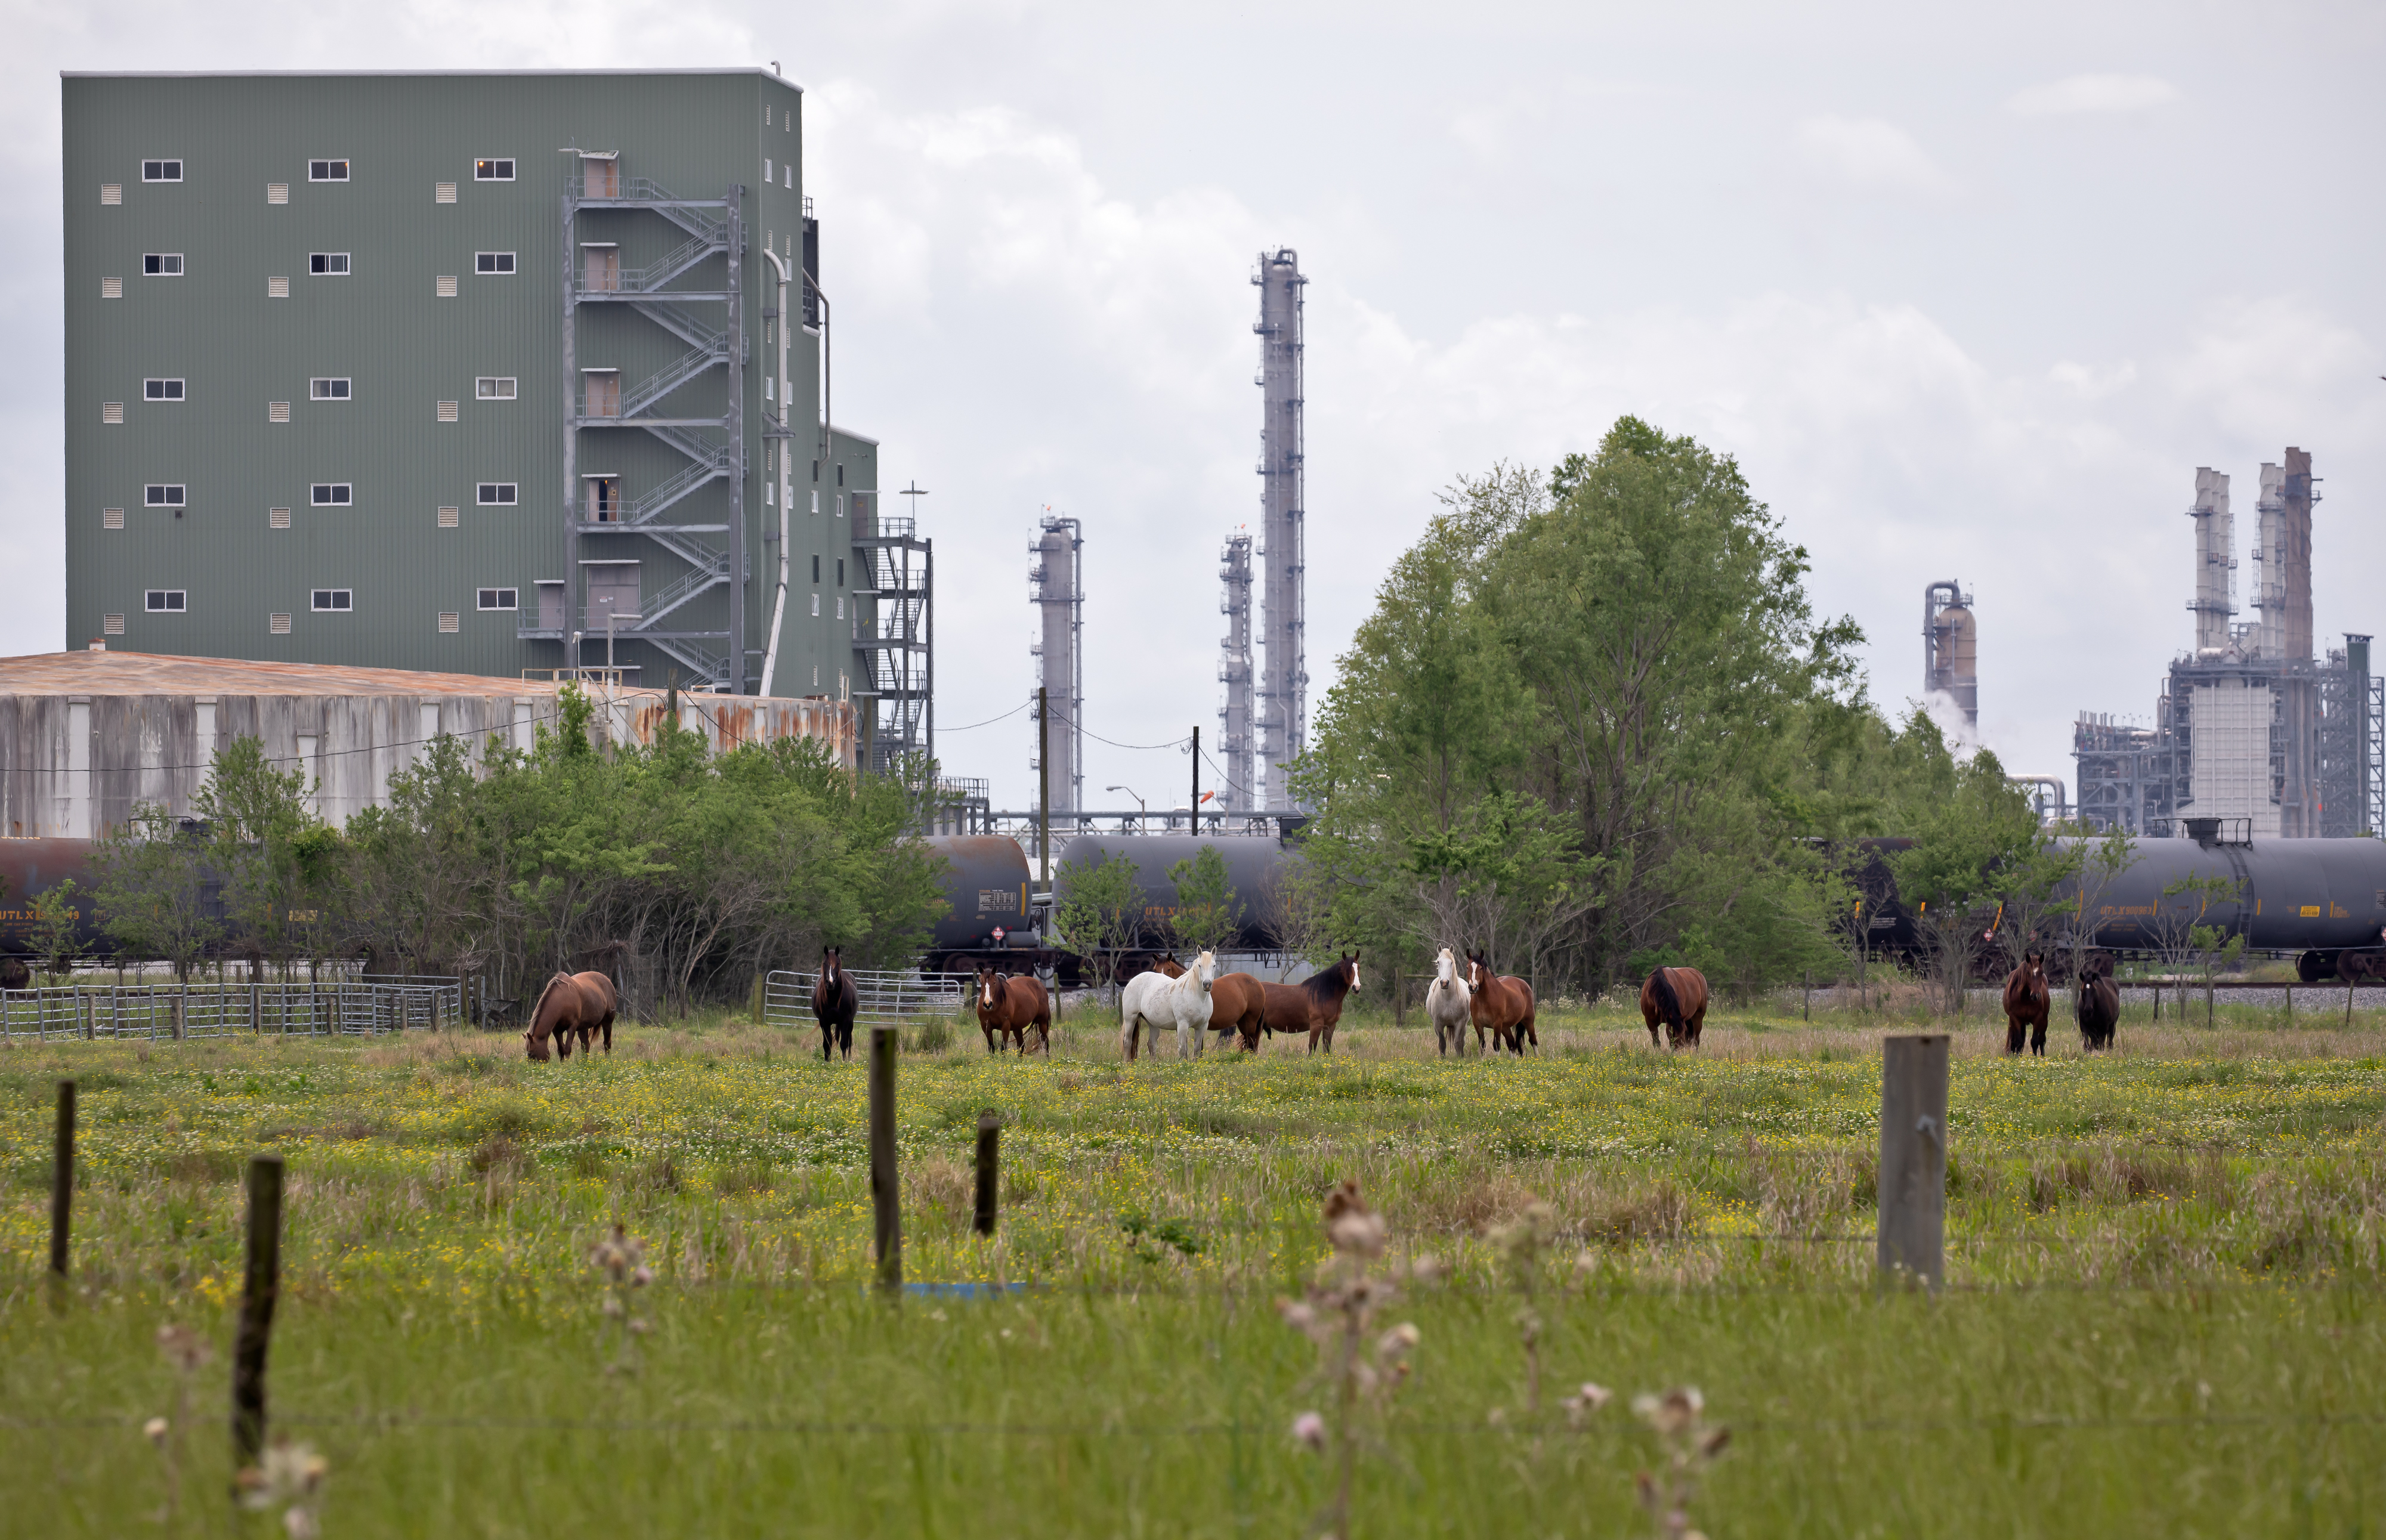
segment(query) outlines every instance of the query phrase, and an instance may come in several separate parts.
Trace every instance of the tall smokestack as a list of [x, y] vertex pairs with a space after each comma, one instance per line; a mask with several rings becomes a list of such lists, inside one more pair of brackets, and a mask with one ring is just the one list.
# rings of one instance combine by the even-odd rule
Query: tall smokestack
[[1262, 450], [1258, 470], [1262, 479], [1262, 556], [1263, 559], [1262, 630], [1264, 661], [1257, 693], [1260, 774], [1265, 790], [1262, 811], [1293, 810], [1295, 805], [1282, 766], [1299, 757], [1305, 745], [1306, 713], [1305, 625], [1305, 514], [1304, 491], [1302, 290], [1306, 282], [1292, 247], [1262, 254], [1251, 282], [1262, 290], [1261, 311], [1253, 330], [1262, 337], [1260, 382], [1264, 393]]
[[1038, 682], [1045, 689], [1050, 718], [1044, 739], [1051, 761], [1044, 783], [1049, 786], [1052, 812], [1073, 812], [1083, 808], [1083, 720], [1082, 620], [1083, 616], [1082, 532], [1077, 519], [1048, 515], [1041, 520], [1037, 540], [1028, 548], [1036, 562], [1030, 569], [1031, 602], [1039, 608]]
[[2195, 595], [2189, 607], [2196, 613], [2196, 648], [2199, 654], [2213, 654], [2229, 647], [2230, 617], [2235, 613], [2234, 592], [2233, 520], [2229, 507], [2229, 477], [2207, 468], [2197, 468], [2196, 497], [2188, 516], [2195, 520]]
[[2295, 662], [2314, 657], [2315, 633], [2311, 588], [2311, 570], [2313, 537], [2312, 510], [2317, 497], [2314, 495], [2310, 454], [2292, 446], [2286, 448], [2281, 488], [2281, 521], [2284, 604], [2283, 656]]

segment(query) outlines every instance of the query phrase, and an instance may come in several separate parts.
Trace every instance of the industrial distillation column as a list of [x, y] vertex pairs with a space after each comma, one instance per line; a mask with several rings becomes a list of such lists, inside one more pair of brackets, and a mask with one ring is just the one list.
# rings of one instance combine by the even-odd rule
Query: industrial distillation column
[[1255, 811], [1254, 748], [1255, 682], [1253, 663], [1251, 535], [1238, 532], [1227, 538], [1221, 555], [1222, 610], [1227, 620], [1218, 675], [1224, 687], [1224, 701], [1219, 712], [1222, 785], [1215, 795], [1220, 808], [1239, 813]]
[[1262, 254], [1252, 282], [1262, 290], [1261, 312], [1253, 330], [1262, 337], [1261, 385], [1263, 391], [1262, 450], [1257, 471], [1262, 479], [1262, 585], [1264, 662], [1257, 693], [1261, 808], [1271, 812], [1295, 809], [1283, 767], [1298, 757], [1305, 746], [1305, 520], [1303, 488], [1302, 277], [1293, 248]]
[[1038, 537], [1029, 549], [1036, 561], [1030, 570], [1031, 600], [1040, 610], [1039, 640], [1035, 649], [1039, 661], [1039, 678], [1052, 720], [1043, 726], [1050, 763], [1044, 783], [1049, 788], [1052, 813], [1074, 812], [1083, 808], [1083, 682], [1081, 648], [1083, 599], [1081, 528], [1076, 518], [1046, 516], [1040, 521]]
[[1968, 731], [1978, 733], [1977, 631], [1969, 595], [1963, 594], [1958, 582], [1951, 580], [1927, 584], [1924, 632], [1926, 657], [1925, 695], [1946, 693], [1962, 714]]

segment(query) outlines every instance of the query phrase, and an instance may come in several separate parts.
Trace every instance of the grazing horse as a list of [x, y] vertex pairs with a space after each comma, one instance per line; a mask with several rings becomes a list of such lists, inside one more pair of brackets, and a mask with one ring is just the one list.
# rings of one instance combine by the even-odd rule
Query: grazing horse
[[1438, 1055], [1454, 1051], [1463, 1059], [1464, 1033], [1471, 1019], [1472, 992], [1450, 948], [1443, 947], [1438, 958], [1436, 977], [1428, 988], [1425, 1000], [1426, 1012], [1436, 1030]]
[[2051, 1010], [2051, 991], [2041, 953], [2035, 947], [2027, 950], [2020, 965], [2007, 977], [2002, 1003], [2008, 1019], [2007, 1052], [2016, 1056], [2023, 1052], [2026, 1033], [2034, 1028], [2029, 1045], [2034, 1055], [2044, 1055]]
[[854, 1025], [859, 1008], [858, 987], [851, 974], [841, 967], [841, 947], [824, 947], [810, 1003], [823, 1035], [823, 1062], [837, 1055], [850, 1060]]
[[1247, 1051], [1257, 1051], [1262, 1029], [1266, 1025], [1265, 993], [1272, 986], [1248, 973], [1237, 972], [1217, 977], [1212, 987], [1211, 1029], [1223, 1034], [1231, 1032], [1238, 1033], [1239, 1045]]
[[534, 1008], [532, 1022], [524, 1033], [527, 1058], [538, 1062], [548, 1061], [550, 1039], [559, 1058], [569, 1060], [575, 1033], [584, 1051], [601, 1030], [606, 1053], [609, 1056], [612, 1022], [618, 1008], [618, 996], [609, 976], [590, 970], [575, 974], [555, 973], [548, 981]]
[[1709, 997], [1708, 983], [1699, 970], [1686, 967], [1659, 967], [1647, 978], [1640, 995], [1640, 1005], [1653, 1046], [1658, 1045], [1661, 1024], [1666, 1033], [1666, 1045], [1675, 1050], [1699, 1045]]
[[2108, 971], [2087, 970], [2079, 981], [2076, 996], [2076, 1014], [2085, 1047], [2089, 1052], [2111, 1048], [2116, 1038], [2121, 1005], [2116, 988]]
[[1173, 1023], [1176, 1031], [1178, 1058], [1198, 1057], [1205, 1047], [1212, 1015], [1212, 990], [1216, 978], [1214, 953], [1200, 952], [1190, 972], [1180, 968], [1174, 977], [1156, 970], [1136, 975], [1123, 989], [1121, 998], [1123, 1051], [1129, 1063], [1136, 1058], [1140, 1040], [1147, 1033], [1155, 1052], [1161, 1029]]
[[1529, 1039], [1538, 1049], [1536, 1023], [1537, 1003], [1532, 986], [1521, 977], [1496, 975], [1483, 952], [1472, 950], [1466, 955], [1470, 1018], [1476, 1030], [1479, 1051], [1497, 1052], [1502, 1047], [1521, 1056], [1525, 1040]]
[[1023, 1058], [1027, 1050], [1026, 1034], [1030, 1025], [1037, 1029], [1040, 1047], [1049, 1058], [1051, 1013], [1049, 995], [1042, 983], [1034, 978], [1004, 974], [990, 965], [983, 965], [976, 971], [975, 1012], [990, 1054], [999, 1052], [998, 1037], [1008, 1036]]

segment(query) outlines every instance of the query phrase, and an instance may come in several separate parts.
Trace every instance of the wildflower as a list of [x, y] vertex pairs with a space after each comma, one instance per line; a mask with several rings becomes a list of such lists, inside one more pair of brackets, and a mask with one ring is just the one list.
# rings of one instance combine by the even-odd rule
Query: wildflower
[[1323, 1451], [1326, 1441], [1326, 1427], [1322, 1415], [1315, 1411], [1308, 1411], [1299, 1415], [1292, 1423], [1291, 1434], [1295, 1440], [1314, 1451]]
[[153, 1445], [161, 1448], [164, 1446], [170, 1425], [165, 1417], [153, 1417], [144, 1423], [144, 1433]]

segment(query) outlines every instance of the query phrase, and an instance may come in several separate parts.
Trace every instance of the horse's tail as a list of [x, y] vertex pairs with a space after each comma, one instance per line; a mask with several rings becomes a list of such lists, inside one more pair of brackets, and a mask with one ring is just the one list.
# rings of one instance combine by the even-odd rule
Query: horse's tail
[[1653, 970], [1649, 981], [1649, 986], [1655, 997], [1660, 1011], [1660, 1019], [1670, 1025], [1679, 1023], [1684, 1016], [1666, 967], [1660, 966]]

